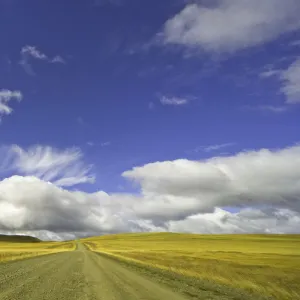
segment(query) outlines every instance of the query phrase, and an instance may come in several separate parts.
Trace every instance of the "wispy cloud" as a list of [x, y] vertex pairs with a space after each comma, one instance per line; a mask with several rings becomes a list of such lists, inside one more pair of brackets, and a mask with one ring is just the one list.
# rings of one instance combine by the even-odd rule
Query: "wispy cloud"
[[300, 46], [300, 40], [297, 40], [292, 42], [291, 41], [290, 46]]
[[287, 99], [286, 103], [291, 104], [295, 104], [300, 103], [300, 56], [299, 58], [280, 74], [280, 78], [282, 81], [282, 86], [281, 91], [285, 94]]
[[101, 143], [101, 147], [107, 147], [111, 145], [111, 143], [112, 142], [109, 141]]
[[[264, 79], [273, 77], [281, 83], [280, 91], [285, 95], [286, 99], [285, 104], [296, 104], [300, 103], [300, 56], [296, 60], [285, 69], [273, 69], [260, 73], [260, 77]], [[284, 111], [284, 106], [281, 106], [281, 110]], [[272, 108], [272, 106], [264, 106], [267, 108]], [[278, 112], [280, 110], [276, 109]]]
[[28, 46], [24, 46], [21, 50], [21, 55], [30, 56], [36, 59], [41, 60], [48, 60], [48, 59], [47, 55], [43, 53], [34, 46], [32, 46], [26, 45]]
[[288, 111], [288, 106], [280, 105], [259, 105], [255, 106], [244, 106], [243, 108], [246, 110], [258, 111], [265, 112], [275, 113], [278, 114], [283, 113]]
[[280, 75], [281, 72], [279, 71], [281, 70], [272, 69], [265, 71], [264, 71], [258, 75], [262, 78], [269, 78], [271, 77]]
[[12, 100], [21, 101], [23, 97], [22, 93], [19, 90], [13, 91], [5, 89], [1, 89], [3, 90], [0, 90], [0, 121], [2, 115], [8, 115], [12, 113], [13, 109], [9, 106], [9, 102]]
[[225, 143], [221, 144], [217, 144], [205, 146], [199, 146], [194, 149], [191, 151], [189, 152], [196, 152], [194, 153], [203, 152], [212, 152], [216, 151], [236, 145], [236, 143]]
[[65, 150], [61, 150], [48, 146], [37, 145], [26, 149], [24, 149], [17, 145], [3, 148], [1, 150], [3, 162], [0, 169], [11, 170], [20, 175], [34, 176], [42, 180], [50, 182], [59, 186], [73, 186], [82, 183], [90, 183], [94, 182], [95, 178], [90, 172], [92, 167], [91, 165], [86, 165], [83, 161], [83, 153], [77, 148], [70, 148]]
[[166, 105], [176, 106], [180, 106], [185, 105], [189, 103], [189, 99], [188, 98], [180, 97], [173, 97], [161, 96], [160, 99], [161, 104]]
[[88, 123], [80, 116], [76, 118], [77, 123], [82, 126], [88, 126]]
[[59, 55], [55, 56], [50, 62], [55, 63], [60, 63], [64, 64], [67, 62]]
[[47, 62], [48, 63], [61, 63], [65, 64], [66, 63], [64, 59], [59, 55], [56, 56], [52, 58], [49, 58], [46, 54], [42, 52], [35, 46], [25, 45], [21, 50], [21, 59], [20, 63], [26, 72], [30, 75], [35, 75], [35, 74], [29, 60], [33, 59]]
[[121, 0], [92, 0], [94, 5], [97, 6], [103, 6], [108, 5], [121, 6], [123, 1]]

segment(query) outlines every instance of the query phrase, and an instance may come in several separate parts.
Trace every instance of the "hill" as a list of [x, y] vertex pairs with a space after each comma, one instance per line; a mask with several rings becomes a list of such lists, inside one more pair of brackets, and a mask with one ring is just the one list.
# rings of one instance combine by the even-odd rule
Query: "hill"
[[0, 242], [5, 242], [22, 243], [37, 243], [42, 241], [38, 239], [38, 238], [30, 236], [14, 235], [1, 235], [0, 233]]

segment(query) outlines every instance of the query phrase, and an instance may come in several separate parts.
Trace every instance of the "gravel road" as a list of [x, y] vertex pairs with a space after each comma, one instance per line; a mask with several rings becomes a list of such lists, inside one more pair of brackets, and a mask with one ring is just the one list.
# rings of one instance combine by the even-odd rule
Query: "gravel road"
[[148, 277], [144, 277], [109, 259], [100, 256], [93, 252], [88, 250], [83, 245], [79, 244], [76, 251], [53, 254], [9, 263], [0, 264], [0, 300], [74, 300], [78, 299], [83, 300], [158, 300], [162, 299], [179, 300], [187, 300], [182, 296], [177, 294], [170, 290], [166, 287], [150, 280]]

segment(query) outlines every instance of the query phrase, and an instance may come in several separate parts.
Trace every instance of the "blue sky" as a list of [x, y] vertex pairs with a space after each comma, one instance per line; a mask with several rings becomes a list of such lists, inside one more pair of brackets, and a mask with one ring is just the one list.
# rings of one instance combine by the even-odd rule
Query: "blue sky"
[[[69, 190], [80, 190], [89, 194], [101, 190], [109, 194], [116, 193], [137, 194], [144, 189], [145, 177], [135, 185], [121, 174], [134, 168], [181, 159], [196, 161], [220, 157], [232, 157], [251, 150], [258, 151], [263, 148], [273, 151], [295, 146], [299, 142], [300, 94], [300, 24], [298, 18], [300, 7], [298, 1], [290, 0], [284, 5], [278, 1], [269, 0], [262, 4], [245, 0], [192, 1], [170, 0], [115, 0], [83, 0], [41, 1], [0, 0], [0, 33], [2, 40], [0, 51], [0, 105], [1, 121], [0, 127], [1, 145], [4, 157], [24, 153], [22, 164], [31, 156], [36, 165], [50, 157], [59, 157], [69, 151], [75, 155], [71, 161], [87, 166], [85, 179], [67, 185]], [[14, 175], [33, 176], [45, 181], [45, 173], [51, 171], [17, 166], [14, 160], [15, 166], [3, 166], [0, 178], [4, 179]], [[8, 98], [6, 110], [1, 106]], [[65, 172], [68, 168], [61, 168], [59, 173]], [[38, 154], [37, 145], [41, 147]]]

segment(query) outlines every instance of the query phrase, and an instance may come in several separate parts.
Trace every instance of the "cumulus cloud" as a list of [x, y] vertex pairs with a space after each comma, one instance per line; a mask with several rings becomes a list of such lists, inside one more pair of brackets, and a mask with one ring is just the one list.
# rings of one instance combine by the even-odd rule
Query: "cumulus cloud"
[[268, 210], [248, 208], [244, 209], [237, 213], [232, 213], [222, 209], [218, 208], [212, 213], [200, 214], [188, 217], [187, 219], [175, 222], [173, 221], [168, 222], [167, 226], [167, 230], [170, 231], [190, 233], [198, 233], [201, 227], [201, 233], [210, 234], [228, 234], [233, 233], [240, 234], [255, 233], [274, 234], [291, 233], [289, 234], [299, 233], [300, 219], [300, 214], [296, 212], [286, 209], [278, 209]]
[[9, 102], [12, 100], [21, 101], [23, 97], [22, 93], [21, 92], [17, 90], [13, 91], [5, 89], [1, 89], [3, 90], [0, 90], [0, 119], [1, 121], [1, 116], [6, 115], [8, 115], [12, 113], [13, 109], [9, 106]]
[[242, 207], [260, 205], [271, 205], [299, 211], [300, 207], [300, 145], [285, 149], [272, 151], [265, 149], [257, 151], [243, 152], [233, 156], [225, 157], [217, 157], [202, 161], [178, 160], [153, 163], [124, 172], [123, 176], [140, 184], [142, 193], [147, 201], [139, 208], [142, 210], [147, 207], [143, 212], [145, 217], [146, 213], [151, 219], [164, 213], [171, 219], [184, 218], [197, 213], [212, 211], [215, 207], [236, 206]]
[[[48, 155], [37, 155], [40, 159], [32, 160], [28, 150], [18, 156], [29, 163], [20, 163], [23, 169], [40, 175], [40, 179], [35, 176], [13, 176], [0, 181], [0, 232], [30, 233], [46, 237], [61, 238], [122, 232], [151, 231], [169, 231], [203, 233], [296, 233], [300, 229], [300, 145], [295, 146], [276, 150], [263, 149], [256, 151], [249, 151], [226, 157], [217, 157], [201, 161], [179, 160], [152, 163], [124, 172], [123, 176], [138, 183], [142, 190], [137, 194], [126, 194], [122, 193], [108, 194], [102, 191], [91, 193], [67, 190], [54, 184], [41, 179], [47, 172], [41, 171], [49, 168], [48, 158], [44, 160], [42, 157], [52, 157], [53, 153], [48, 149]], [[224, 207], [234, 207], [236, 212], [225, 211]], [[33, 169], [29, 161], [38, 166]]]
[[53, 184], [43, 181], [35, 177], [30, 177], [14, 176], [0, 181], [0, 230], [29, 231], [35, 231], [46, 230], [58, 233], [71, 232], [85, 233], [88, 232], [105, 232], [122, 231], [122, 220], [120, 216], [115, 216], [111, 210], [114, 206], [107, 194], [103, 192], [92, 194], [88, 194], [81, 192], [71, 192], [58, 187]]
[[189, 99], [181, 97], [173, 97], [161, 96], [160, 99], [161, 104], [166, 105], [178, 106], [185, 105], [189, 103]]
[[82, 160], [83, 156], [82, 152], [76, 148], [72, 148], [64, 150], [59, 150], [49, 146], [43, 146], [39, 145], [33, 146], [27, 149], [23, 149], [17, 145], [2, 148], [2, 169], [7, 170], [12, 170], [21, 175], [28, 175], [37, 177], [45, 181], [49, 181], [59, 186], [71, 186], [82, 183], [90, 183], [94, 182], [94, 176], [90, 173], [92, 166], [86, 166]]
[[163, 31], [161, 35], [165, 44], [177, 44], [190, 47], [196, 47], [207, 51], [226, 52], [230, 52], [268, 42], [273, 40], [285, 33], [294, 31], [300, 29], [300, 22], [299, 18], [300, 8], [300, 2], [297, 0], [288, 0], [284, 1], [280, 0], [218, 0], [208, 5], [202, 3], [187, 4], [185, 8], [166, 22]]
[[64, 59], [59, 55], [56, 56], [52, 58], [48, 57], [45, 53], [41, 52], [36, 46], [25, 45], [21, 50], [21, 59], [20, 63], [26, 72], [30, 75], [35, 75], [35, 74], [29, 60], [33, 59], [43, 61], [50, 63], [61, 63], [65, 64], [66, 63]]

